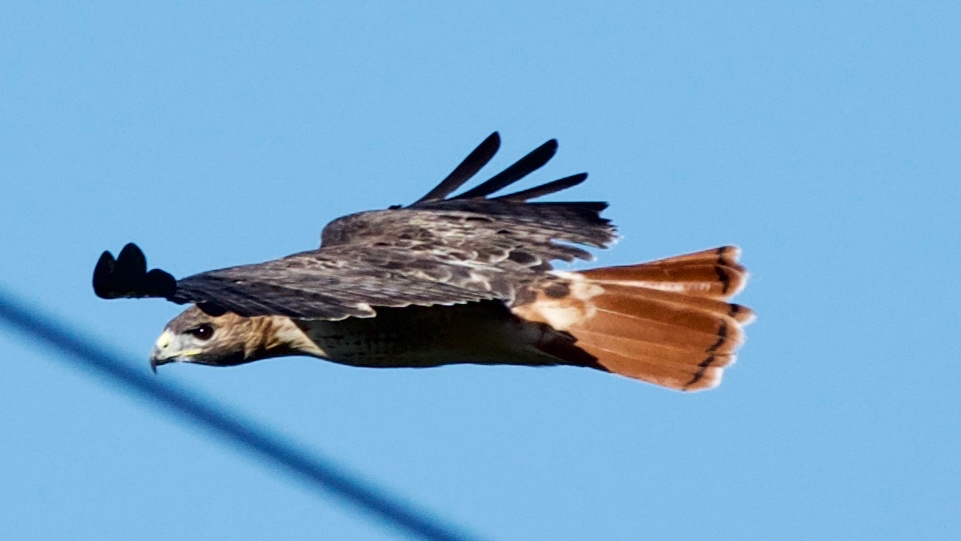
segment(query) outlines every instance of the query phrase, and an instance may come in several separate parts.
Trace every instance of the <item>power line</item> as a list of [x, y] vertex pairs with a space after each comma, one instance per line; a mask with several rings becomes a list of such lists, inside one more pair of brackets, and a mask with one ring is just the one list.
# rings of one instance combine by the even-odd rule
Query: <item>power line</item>
[[457, 529], [393, 496], [359, 479], [328, 460], [309, 453], [305, 450], [236, 414], [232, 414], [216, 404], [169, 383], [162, 383], [128, 366], [120, 355], [60, 321], [27, 306], [0, 287], [0, 319], [19, 333], [38, 338], [47, 346], [65, 354], [62, 359], [71, 361], [104, 376], [127, 391], [149, 399], [169, 410], [185, 415], [176, 419], [186, 419], [217, 436], [291, 473], [319, 491], [329, 493], [354, 505], [370, 515], [407, 534], [431, 541], [476, 541], [477, 538]]

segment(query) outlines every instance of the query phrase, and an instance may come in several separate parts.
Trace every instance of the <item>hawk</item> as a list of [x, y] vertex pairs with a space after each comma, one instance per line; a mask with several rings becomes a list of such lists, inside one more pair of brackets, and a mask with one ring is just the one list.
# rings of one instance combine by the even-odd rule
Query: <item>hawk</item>
[[501, 144], [495, 131], [439, 184], [411, 205], [358, 213], [335, 219], [322, 230], [320, 248], [269, 261], [203, 272], [179, 280], [161, 269], [148, 270], [142, 250], [128, 243], [116, 257], [104, 251], [94, 270], [94, 293], [105, 299], [154, 297], [192, 306], [168, 323], [151, 352], [151, 368], [176, 361], [226, 367], [280, 356], [307, 355], [357, 367], [426, 367], [462, 363], [538, 366], [569, 365], [610, 372], [685, 392], [718, 386], [724, 368], [732, 364], [753, 311], [727, 301], [744, 287], [747, 277], [736, 247], [728, 246], [635, 265], [596, 268], [577, 272], [553, 270], [552, 261], [592, 260], [585, 247], [605, 248], [615, 240], [615, 227], [599, 214], [608, 206], [603, 201], [535, 202], [531, 200], [573, 187], [587, 179], [585, 172], [501, 196], [492, 195], [541, 167], [556, 153], [557, 140], [548, 141], [503, 171], [458, 195], [451, 195], [488, 163]]

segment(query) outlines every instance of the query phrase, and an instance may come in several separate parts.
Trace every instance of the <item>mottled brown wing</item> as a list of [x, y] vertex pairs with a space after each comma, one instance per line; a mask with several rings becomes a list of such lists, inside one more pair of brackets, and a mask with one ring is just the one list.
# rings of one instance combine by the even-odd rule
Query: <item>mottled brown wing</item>
[[542, 271], [551, 269], [550, 260], [592, 259], [590, 253], [576, 245], [604, 247], [613, 240], [613, 227], [598, 214], [606, 206], [602, 203], [526, 203], [482, 199], [478, 200], [450, 200], [433, 203], [423, 203], [403, 209], [365, 212], [340, 218], [326, 227], [323, 233], [321, 250], [347, 246], [363, 249], [370, 247], [393, 247], [423, 251], [444, 260], [464, 262], [514, 271], [531, 270]]
[[530, 199], [547, 195], [578, 185], [588, 177], [586, 173], [577, 174], [525, 190], [493, 198], [488, 196], [521, 179], [547, 163], [557, 150], [557, 141], [548, 141], [500, 173], [459, 195], [448, 197], [490, 160], [499, 145], [499, 136], [495, 132], [483, 142], [445, 180], [410, 207], [359, 213], [343, 217], [328, 224], [322, 234], [322, 249], [338, 246], [400, 246], [412, 242], [427, 246], [440, 258], [472, 262], [509, 271], [549, 270], [551, 260], [591, 259], [590, 254], [578, 246], [605, 247], [614, 239], [614, 227], [599, 214], [608, 206], [603, 202], [550, 202], [530, 203]]

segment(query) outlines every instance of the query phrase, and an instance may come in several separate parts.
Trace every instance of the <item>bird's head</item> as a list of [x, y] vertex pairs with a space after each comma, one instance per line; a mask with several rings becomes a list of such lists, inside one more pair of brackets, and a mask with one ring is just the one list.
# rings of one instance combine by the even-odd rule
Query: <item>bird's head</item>
[[169, 322], [155, 344], [150, 357], [152, 369], [156, 370], [156, 366], [174, 362], [183, 362], [217, 366], [233, 366], [266, 358], [297, 353], [284, 340], [291, 332], [277, 333], [280, 329], [295, 328], [287, 318], [261, 317], [245, 318], [229, 312], [217, 316], [209, 315], [194, 305]]

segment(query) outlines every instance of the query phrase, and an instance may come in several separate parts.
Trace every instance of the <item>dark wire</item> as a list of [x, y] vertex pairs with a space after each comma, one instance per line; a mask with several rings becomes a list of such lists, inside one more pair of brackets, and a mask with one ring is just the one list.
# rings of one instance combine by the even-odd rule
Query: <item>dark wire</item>
[[370, 515], [410, 535], [434, 541], [468, 541], [477, 539], [411, 507], [408, 503], [358, 479], [325, 459], [301, 449], [238, 415], [228, 413], [208, 399], [203, 399], [169, 383], [163, 383], [128, 366], [119, 355], [72, 329], [64, 323], [30, 308], [0, 288], [0, 319], [20, 333], [31, 335], [43, 341], [44, 345], [56, 349], [81, 366], [104, 376], [127, 391], [148, 398], [174, 412], [186, 414], [175, 418], [185, 419], [245, 450], [257, 454], [268, 462], [281, 467], [320, 491], [327, 492], [356, 506]]

